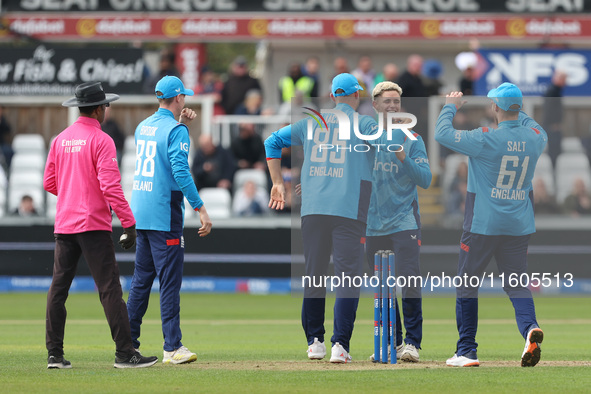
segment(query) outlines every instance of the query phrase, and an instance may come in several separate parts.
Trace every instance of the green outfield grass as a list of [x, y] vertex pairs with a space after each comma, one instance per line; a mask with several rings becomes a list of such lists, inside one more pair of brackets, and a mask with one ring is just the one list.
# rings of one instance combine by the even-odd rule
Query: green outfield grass
[[[457, 337], [454, 314], [455, 302], [454, 298], [428, 298], [424, 300], [424, 336], [420, 364], [379, 365], [366, 361], [373, 351], [372, 326], [372, 300], [367, 298], [361, 300], [351, 348], [354, 363], [334, 366], [327, 361], [311, 362], [306, 357], [307, 347], [299, 321], [301, 299], [288, 296], [181, 294], [181, 316], [184, 344], [198, 354], [198, 361], [189, 365], [165, 366], [160, 363], [151, 368], [135, 370], [117, 370], [113, 368], [114, 348], [97, 294], [73, 294], [69, 297], [65, 344], [66, 357], [74, 364], [72, 370], [47, 370], [44, 337], [45, 294], [0, 294], [0, 348], [3, 360], [0, 364], [0, 391], [4, 392], [117, 393], [138, 392], [149, 393], [186, 392], [382, 392], [391, 391], [418, 392], [588, 392], [591, 382], [591, 298], [536, 298], [538, 319], [545, 333], [541, 363], [534, 368], [521, 368], [518, 363], [523, 347], [523, 340], [517, 331], [510, 302], [507, 298], [482, 298], [480, 305], [480, 321], [478, 333], [480, 368], [445, 368], [445, 359], [453, 354]], [[158, 295], [153, 295], [142, 331], [142, 354], [162, 356], [162, 337], [159, 319]], [[331, 306], [327, 311], [327, 333], [332, 331]]]

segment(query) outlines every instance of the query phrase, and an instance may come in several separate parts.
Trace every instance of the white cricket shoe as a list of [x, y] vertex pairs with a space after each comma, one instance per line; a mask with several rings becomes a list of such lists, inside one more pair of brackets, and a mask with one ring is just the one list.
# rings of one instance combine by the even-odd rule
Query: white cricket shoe
[[412, 344], [405, 344], [404, 349], [401, 353], [400, 359], [403, 361], [410, 362], [419, 362], [419, 353], [417, 348]]
[[182, 346], [172, 352], [164, 351], [163, 362], [165, 364], [182, 364], [189, 363], [193, 362], [197, 360], [197, 354], [193, 353], [187, 348], [184, 346]]
[[[404, 347], [404, 345], [403, 344], [396, 346], [396, 356], [397, 360], [400, 360]], [[388, 362], [390, 362], [391, 350], [390, 346], [388, 346]], [[369, 361], [375, 362], [375, 354], [372, 354], [369, 359], [371, 360]], [[380, 348], [380, 356], [381, 354], [382, 348]]]
[[471, 357], [462, 356], [458, 356], [455, 353], [454, 356], [446, 360], [446, 365], [456, 367], [477, 367], [480, 365], [478, 360], [476, 356], [476, 352], [471, 352], [466, 355]]
[[346, 350], [339, 344], [341, 343], [336, 342], [332, 348], [330, 362], [333, 363], [350, 363], [352, 360], [352, 358]]
[[308, 358], [312, 360], [319, 360], [323, 359], [326, 355], [326, 347], [324, 343], [319, 341], [315, 336], [313, 344], [308, 346], [307, 354], [308, 352]]
[[529, 331], [526, 339], [525, 346], [521, 359], [521, 367], [532, 367], [536, 365], [540, 360], [541, 356], [541, 349], [540, 344], [543, 340], [543, 331], [539, 328], [534, 328]]

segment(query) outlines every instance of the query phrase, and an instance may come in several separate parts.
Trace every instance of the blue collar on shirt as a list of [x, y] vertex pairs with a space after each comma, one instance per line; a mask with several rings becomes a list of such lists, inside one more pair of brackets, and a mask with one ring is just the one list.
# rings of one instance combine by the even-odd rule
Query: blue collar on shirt
[[168, 116], [174, 119], [174, 114], [169, 110], [161, 107], [157, 110], [156, 114], [157, 113], [164, 116]]
[[335, 106], [335, 109], [345, 110], [353, 112], [355, 111], [349, 104], [345, 103], [340, 103]]
[[499, 123], [498, 126], [501, 127], [501, 125], [508, 127], [516, 127], [521, 125], [521, 122], [518, 120], [507, 120]]

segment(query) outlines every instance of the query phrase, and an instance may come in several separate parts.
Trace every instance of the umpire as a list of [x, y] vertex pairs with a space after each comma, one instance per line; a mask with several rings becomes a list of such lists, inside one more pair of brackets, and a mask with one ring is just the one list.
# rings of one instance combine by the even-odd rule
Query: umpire
[[116, 347], [115, 368], [149, 367], [157, 363], [157, 357], [144, 357], [133, 348], [126, 305], [122, 297], [122, 291], [112, 238], [111, 209], [116, 213], [124, 228], [120, 243], [125, 250], [134, 246], [136, 237], [135, 219], [122, 191], [115, 147], [113, 139], [101, 130], [100, 123], [104, 120], [106, 108], [120, 96], [104, 93], [100, 82], [87, 82], [76, 87], [74, 98], [65, 101], [62, 105], [68, 107], [79, 107], [80, 115], [76, 122], [58, 135], [51, 144], [44, 175], [44, 189], [57, 196], [57, 207], [54, 234], [56, 242], [54, 258], [53, 279], [48, 293], [46, 315], [46, 345], [48, 352], [48, 368], [53, 369], [71, 368], [71, 363], [64, 358], [63, 344], [66, 315], [65, 303], [75, 274], [80, 256], [84, 255], [95, 282]]

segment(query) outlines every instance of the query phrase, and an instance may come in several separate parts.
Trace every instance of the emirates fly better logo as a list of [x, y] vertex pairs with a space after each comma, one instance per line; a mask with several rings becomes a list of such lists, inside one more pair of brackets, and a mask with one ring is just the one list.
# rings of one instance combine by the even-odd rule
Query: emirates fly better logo
[[[392, 143], [394, 130], [398, 129], [404, 133], [409, 140], [417, 140], [411, 130], [417, 123], [416, 116], [410, 113], [398, 112], [378, 113], [378, 125], [374, 126], [371, 133], [362, 133], [359, 129], [359, 115], [356, 111], [353, 116], [353, 128], [348, 115], [338, 109], [324, 109], [320, 112], [308, 107], [302, 107], [311, 112], [303, 112], [310, 117], [307, 123], [307, 139], [315, 141], [315, 148], [320, 154], [324, 151], [341, 152], [346, 151], [353, 152], [367, 152], [374, 148], [378, 151], [385, 150], [389, 152], [398, 152], [403, 150], [403, 145], [396, 143]], [[333, 133], [332, 141], [329, 141], [330, 137], [328, 123], [338, 124], [338, 133]], [[363, 143], [347, 145], [346, 141], [351, 141], [351, 128], [358, 141], [362, 139]], [[314, 120], [320, 129], [325, 132], [315, 132]], [[410, 123], [401, 123], [401, 119], [410, 120]], [[386, 131], [386, 140], [382, 137]], [[326, 119], [322, 113], [327, 114]]]

